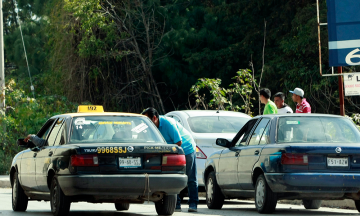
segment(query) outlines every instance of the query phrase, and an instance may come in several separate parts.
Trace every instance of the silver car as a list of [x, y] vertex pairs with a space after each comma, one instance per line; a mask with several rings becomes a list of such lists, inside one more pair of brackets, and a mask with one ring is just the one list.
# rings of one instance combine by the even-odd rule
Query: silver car
[[243, 113], [230, 111], [202, 110], [184, 110], [182, 111], [175, 111], [167, 113], [165, 116], [173, 118], [187, 129], [192, 135], [197, 145], [196, 153], [197, 175], [199, 186], [199, 191], [204, 191], [204, 186], [203, 174], [205, 167], [205, 162], [208, 156], [217, 151], [222, 149], [223, 147], [217, 146], [215, 142], [217, 138], [225, 138], [231, 140], [236, 134], [251, 117]]

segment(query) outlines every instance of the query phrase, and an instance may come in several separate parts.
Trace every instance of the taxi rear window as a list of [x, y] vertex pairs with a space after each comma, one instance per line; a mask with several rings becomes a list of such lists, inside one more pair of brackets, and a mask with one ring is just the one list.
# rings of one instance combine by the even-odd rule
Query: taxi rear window
[[152, 122], [146, 117], [138, 117], [116, 116], [87, 116], [83, 117], [77, 117], [73, 119], [71, 128], [70, 143], [140, 143], [160, 143], [164, 141], [160, 133], [156, 128]]
[[283, 117], [279, 118], [278, 124], [277, 137], [277, 142], [282, 143], [322, 143], [326, 142], [339, 143], [360, 143], [360, 135], [359, 131], [351, 120], [344, 118], [331, 117], [323, 116], [311, 116], [307, 117], [301, 116], [290, 116], [288, 117]]

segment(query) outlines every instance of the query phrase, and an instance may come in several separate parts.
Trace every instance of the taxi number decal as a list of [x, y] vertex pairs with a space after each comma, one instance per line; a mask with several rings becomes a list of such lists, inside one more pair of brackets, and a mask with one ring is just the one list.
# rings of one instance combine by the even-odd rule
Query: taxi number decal
[[88, 110], [90, 110], [94, 111], [98, 108], [95, 106], [88, 106]]
[[98, 147], [97, 149], [97, 153], [99, 154], [112, 153], [110, 154], [115, 153], [115, 154], [118, 153], [127, 153], [127, 149], [126, 147], [122, 148], [124, 147]]

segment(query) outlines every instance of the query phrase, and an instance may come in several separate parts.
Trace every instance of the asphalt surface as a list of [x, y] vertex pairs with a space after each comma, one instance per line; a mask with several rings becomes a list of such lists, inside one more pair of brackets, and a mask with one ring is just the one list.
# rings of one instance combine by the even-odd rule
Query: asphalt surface
[[[95, 216], [99, 215], [106, 216], [130, 216], [157, 215], [155, 208], [153, 203], [135, 204], [131, 204], [129, 211], [117, 212], [113, 204], [93, 204], [80, 202], [82, 203], [72, 203], [71, 210], [69, 215], [76, 216], [86, 215], [87, 216]], [[202, 198], [198, 206], [198, 213], [187, 213], [188, 207], [185, 203], [182, 206], [182, 212], [175, 212], [173, 216], [206, 215], [225, 215], [229, 216], [236, 215], [259, 215], [255, 209], [253, 201], [246, 201], [232, 200], [225, 203], [222, 210], [211, 210], [207, 208], [204, 198]], [[0, 189], [0, 216], [13, 216], [17, 215], [26, 216], [51, 216], [50, 206], [49, 202], [43, 202], [33, 201], [29, 202], [27, 212], [13, 212], [11, 205], [11, 189]], [[273, 215], [350, 215], [359, 215], [359, 212], [355, 210], [336, 209], [328, 208], [321, 208], [318, 210], [306, 210], [300, 205], [296, 205], [278, 204], [276, 211]]]

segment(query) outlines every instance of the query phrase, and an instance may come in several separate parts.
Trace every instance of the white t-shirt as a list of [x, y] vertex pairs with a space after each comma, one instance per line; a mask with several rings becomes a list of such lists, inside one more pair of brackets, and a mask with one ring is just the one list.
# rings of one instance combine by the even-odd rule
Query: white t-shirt
[[293, 110], [287, 105], [286, 104], [283, 108], [279, 109], [278, 110], [278, 114], [279, 114], [293, 113]]

